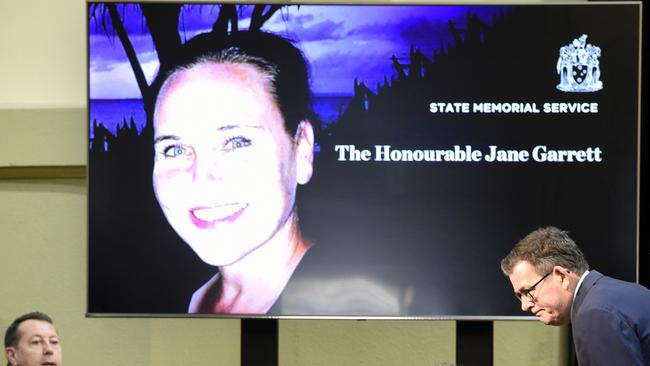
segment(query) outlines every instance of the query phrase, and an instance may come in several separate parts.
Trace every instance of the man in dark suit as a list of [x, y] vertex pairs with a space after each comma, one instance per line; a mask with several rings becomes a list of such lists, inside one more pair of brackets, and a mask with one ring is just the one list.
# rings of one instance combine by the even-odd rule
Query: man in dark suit
[[610, 278], [594, 270], [589, 271], [587, 262], [582, 252], [566, 232], [552, 226], [535, 230], [520, 241], [501, 262], [501, 269], [511, 282], [516, 296], [521, 302], [522, 311], [531, 311], [543, 323], [549, 325], [572, 324], [577, 359], [580, 366], [601, 365], [650, 365], [650, 290], [640, 285]]

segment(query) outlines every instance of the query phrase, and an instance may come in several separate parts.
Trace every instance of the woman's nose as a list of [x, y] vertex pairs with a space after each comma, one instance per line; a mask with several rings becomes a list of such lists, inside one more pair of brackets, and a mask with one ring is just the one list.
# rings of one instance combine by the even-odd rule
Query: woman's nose
[[212, 156], [208, 154], [204, 154], [203, 156], [197, 156], [194, 162], [193, 167], [193, 180], [196, 181], [206, 180], [207, 181], [217, 180], [222, 178], [220, 172], [220, 165], [217, 161], [216, 157]]

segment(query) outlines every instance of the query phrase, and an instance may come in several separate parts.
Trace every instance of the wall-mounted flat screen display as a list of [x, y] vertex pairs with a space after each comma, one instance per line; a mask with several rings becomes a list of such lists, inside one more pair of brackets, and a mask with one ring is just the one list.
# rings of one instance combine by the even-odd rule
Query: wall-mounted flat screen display
[[499, 262], [520, 239], [536, 228], [552, 225], [568, 231], [585, 253], [591, 267], [622, 280], [637, 281], [641, 3], [595, 3], [531, 5], [277, 4], [140, 3], [88, 2], [88, 135], [89, 203], [88, 314], [99, 316], [192, 316], [314, 318], [495, 318], [523, 316], [508, 279], [500, 272]]

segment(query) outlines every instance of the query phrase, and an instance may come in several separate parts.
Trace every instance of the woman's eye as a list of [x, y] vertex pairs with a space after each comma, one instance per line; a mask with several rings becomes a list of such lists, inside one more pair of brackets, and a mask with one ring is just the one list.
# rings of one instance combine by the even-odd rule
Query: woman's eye
[[190, 149], [184, 146], [180, 145], [171, 145], [166, 147], [165, 147], [162, 152], [165, 157], [168, 158], [173, 158], [178, 157], [184, 155], [188, 155], [191, 153]]
[[226, 141], [225, 147], [225, 150], [232, 150], [239, 149], [245, 147], [250, 146], [252, 142], [251, 140], [242, 136], [239, 136], [230, 138]]

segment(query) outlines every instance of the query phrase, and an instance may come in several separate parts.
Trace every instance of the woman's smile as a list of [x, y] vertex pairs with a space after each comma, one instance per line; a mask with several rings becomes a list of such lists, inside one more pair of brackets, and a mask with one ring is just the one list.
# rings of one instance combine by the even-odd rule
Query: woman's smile
[[233, 203], [231, 204], [227, 204], [208, 207], [197, 207], [190, 209], [190, 217], [195, 226], [199, 227], [201, 229], [210, 229], [222, 222], [228, 223], [236, 221], [243, 213], [248, 206], [248, 204], [242, 203]]

